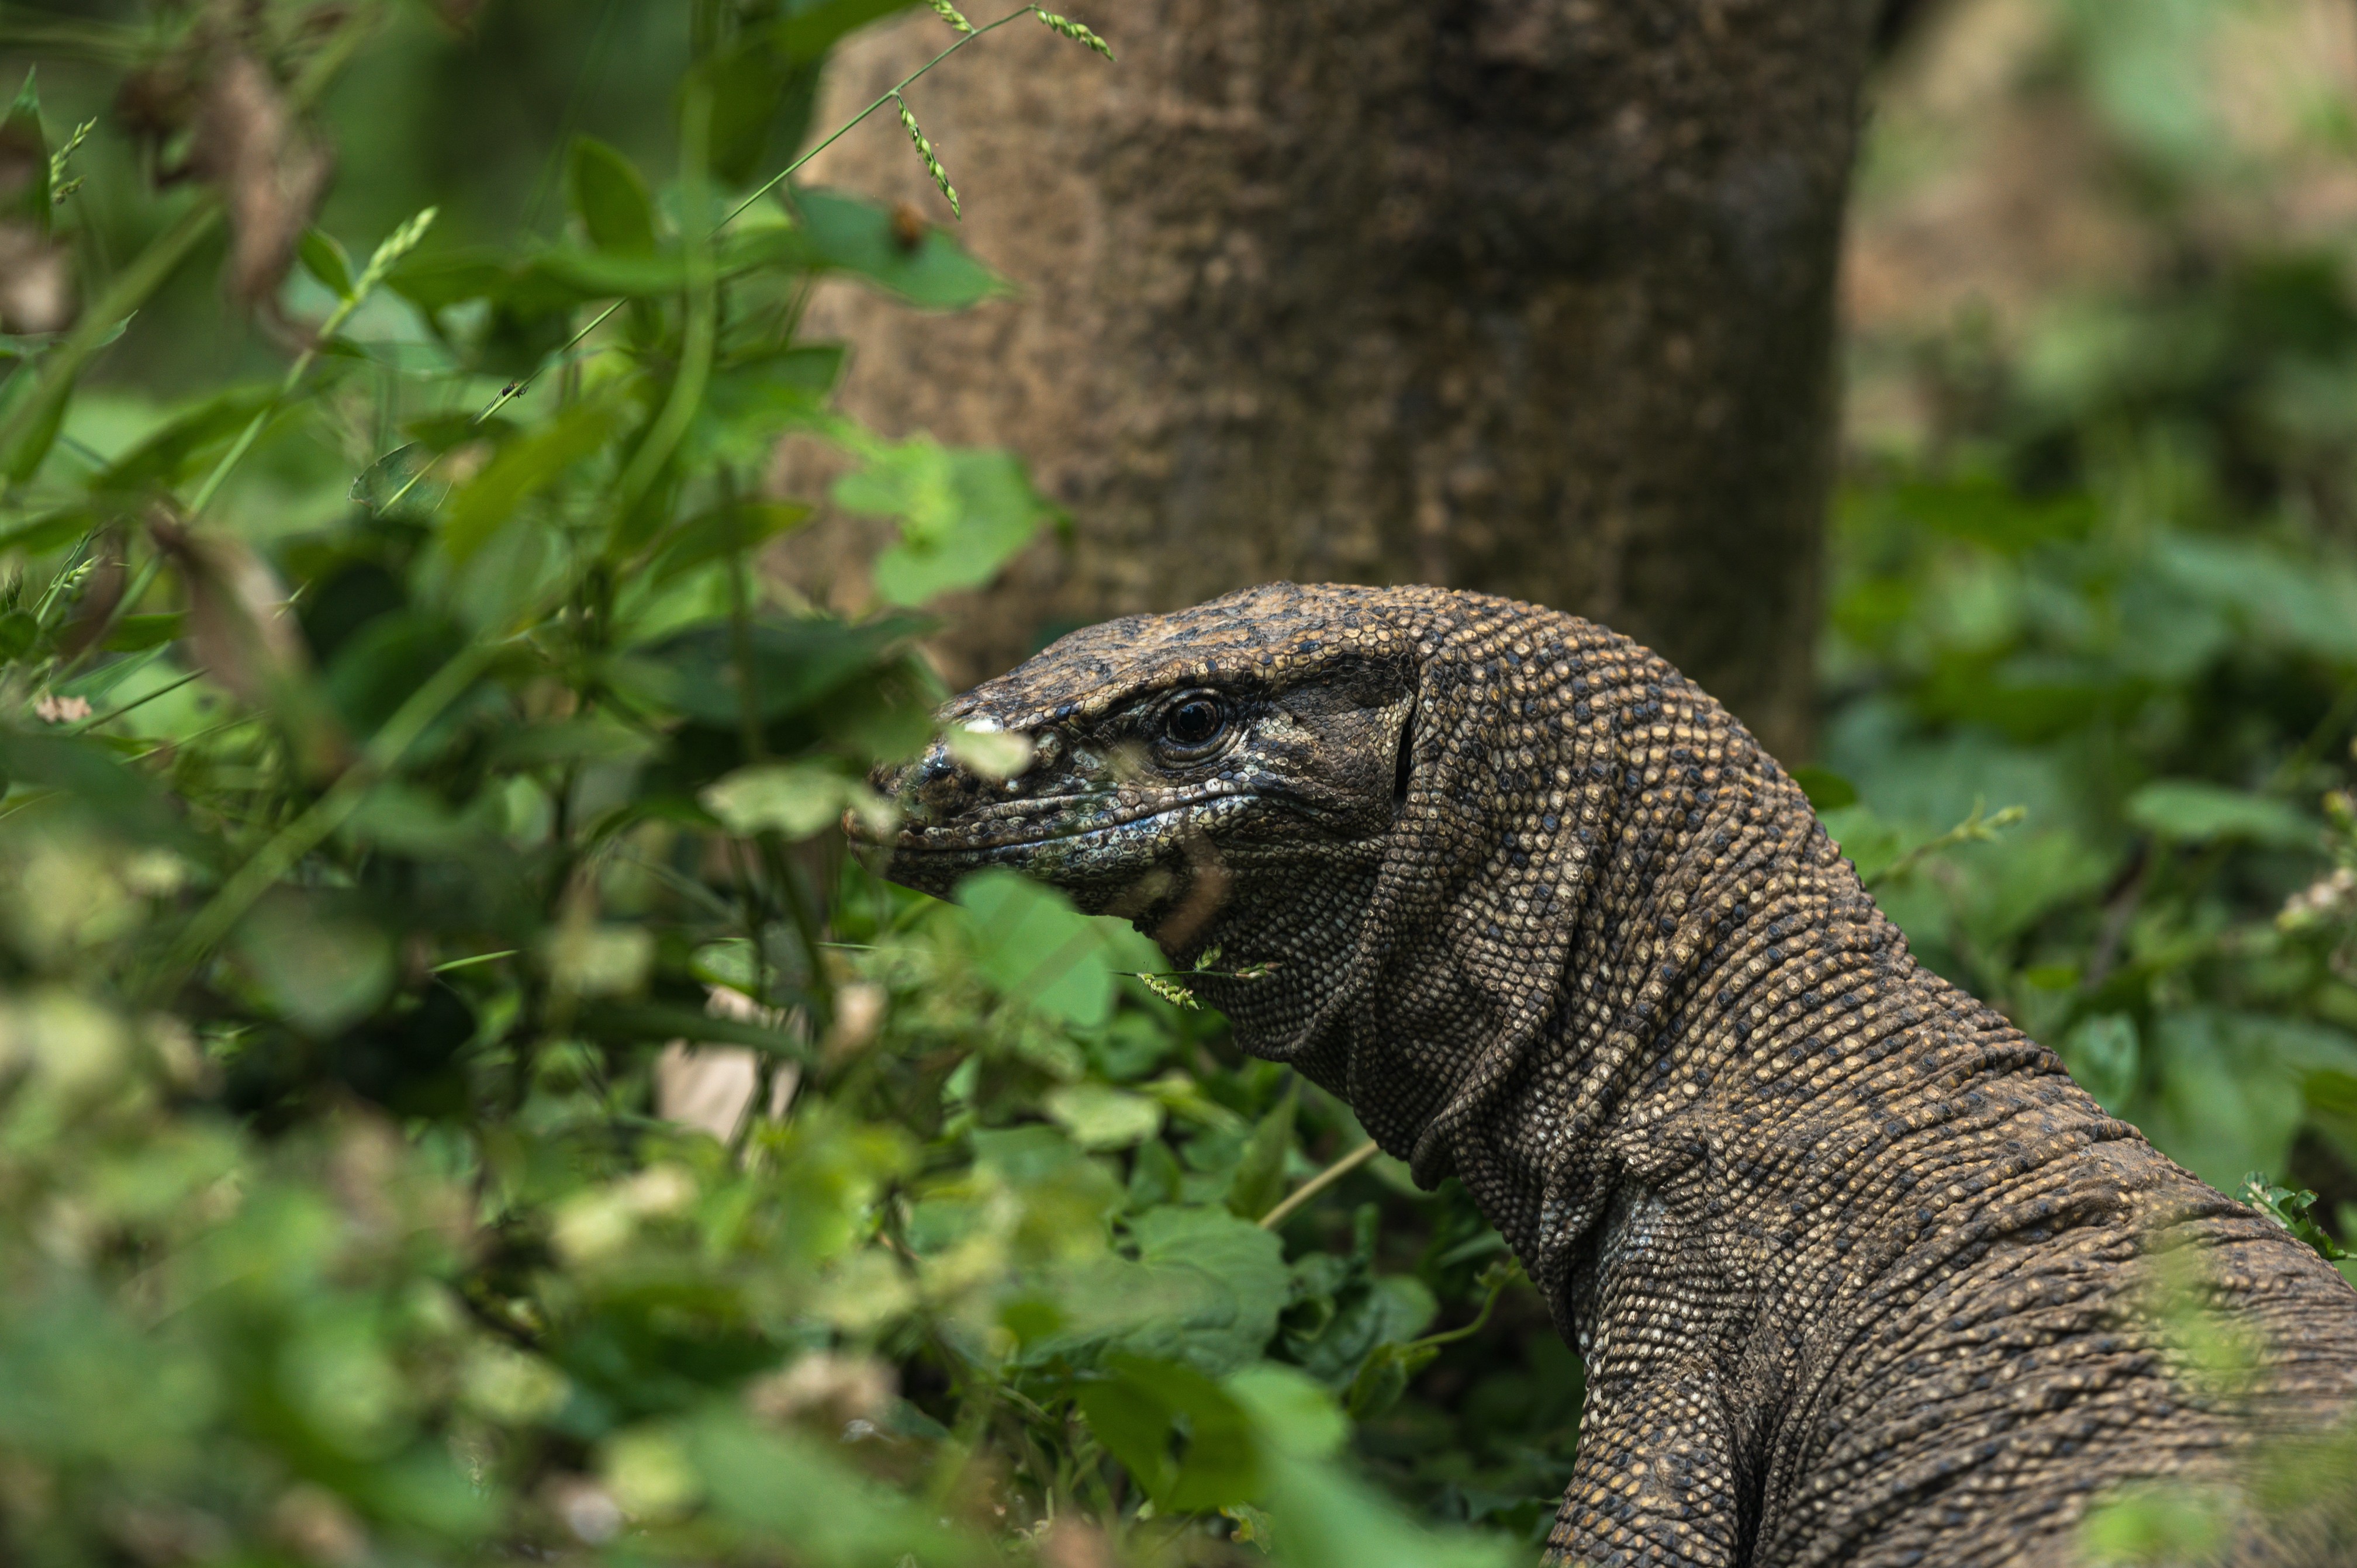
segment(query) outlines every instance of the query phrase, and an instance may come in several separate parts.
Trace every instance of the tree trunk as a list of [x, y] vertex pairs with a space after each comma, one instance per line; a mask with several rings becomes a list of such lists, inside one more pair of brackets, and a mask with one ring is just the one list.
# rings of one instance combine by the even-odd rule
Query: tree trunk
[[[1654, 646], [1730, 705], [1781, 756], [1806, 752], [1822, 525], [1832, 468], [1834, 287], [1839, 225], [1879, 0], [1097, 0], [1082, 16], [1121, 51], [1116, 66], [1027, 20], [981, 41], [908, 91], [964, 201], [963, 241], [1022, 285], [1023, 297], [943, 318], [845, 292], [823, 299], [813, 320], [857, 346], [845, 402], [883, 430], [1016, 448], [1076, 522], [1070, 542], [1037, 548], [961, 614], [942, 649], [953, 679], [994, 673], [1059, 631], [1117, 613], [1169, 608], [1270, 578], [1449, 584], [1526, 598], [1587, 615]], [[818, 124], [837, 124], [953, 37], [923, 9], [840, 55]], [[813, 163], [812, 177], [947, 211], [904, 137], [881, 116]]]

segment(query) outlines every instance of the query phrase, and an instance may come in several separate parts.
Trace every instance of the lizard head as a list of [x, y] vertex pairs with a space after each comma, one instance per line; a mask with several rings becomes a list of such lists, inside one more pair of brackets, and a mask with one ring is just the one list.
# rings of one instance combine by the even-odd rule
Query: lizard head
[[[1168, 616], [1125, 618], [1079, 631], [948, 705], [941, 715], [950, 736], [909, 765], [878, 772], [874, 782], [900, 806], [904, 823], [890, 841], [887, 875], [908, 886], [943, 895], [963, 875], [988, 866], [1008, 867], [1062, 888], [1085, 910], [1129, 917], [1182, 966], [1221, 948], [1220, 972], [1312, 960], [1297, 930], [1305, 889], [1323, 888], [1329, 905], [1351, 883], [1361, 898], [1397, 810], [1415, 685], [1408, 640], [1366, 590], [1274, 585]], [[978, 752], [958, 731], [1019, 737], [1004, 778], [960, 762]]]
[[[1623, 852], [1633, 875], [1692, 829], [1646, 801], [1647, 779], [1699, 780], [1749, 742], [1703, 714], [1704, 699], [1655, 657], [1592, 624], [1523, 604], [1426, 587], [1383, 589], [1276, 584], [1166, 616], [1128, 617], [1077, 632], [942, 710], [950, 739], [874, 781], [902, 808], [884, 874], [938, 895], [974, 870], [1005, 866], [1062, 888], [1085, 910], [1130, 917], [1228, 1017], [1243, 1049], [1294, 1067], [1351, 1102], [1370, 1133], [1431, 1182], [1453, 1167], [1489, 1097], [1507, 1091], [1560, 1007], [1571, 939], [1598, 856], [1644, 812]], [[1027, 765], [998, 779], [961, 764], [962, 730], [1024, 738]]]

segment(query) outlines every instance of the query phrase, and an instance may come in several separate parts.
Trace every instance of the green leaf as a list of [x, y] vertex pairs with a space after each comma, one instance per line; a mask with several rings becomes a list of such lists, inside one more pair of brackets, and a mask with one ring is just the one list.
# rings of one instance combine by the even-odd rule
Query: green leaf
[[1264, 1442], [1275, 1451], [1308, 1459], [1328, 1459], [1340, 1453], [1350, 1438], [1351, 1423], [1337, 1405], [1331, 1391], [1297, 1368], [1277, 1362], [1262, 1361], [1238, 1369], [1223, 1380], [1223, 1386], [1249, 1412]]
[[914, 245], [904, 244], [888, 208], [823, 189], [798, 190], [794, 199], [813, 264], [850, 274], [921, 307], [946, 310], [963, 309], [1013, 291], [1008, 282], [971, 256], [944, 231], [929, 228]]
[[567, 182], [573, 207], [592, 243], [600, 251], [629, 254], [653, 254], [657, 239], [653, 202], [636, 166], [616, 149], [595, 137], [576, 136], [567, 156]]
[[0, 550], [22, 551], [29, 554], [44, 553], [75, 542], [99, 526], [97, 516], [87, 505], [77, 505], [35, 517], [0, 530]]
[[171, 417], [89, 481], [91, 493], [126, 499], [143, 499], [155, 489], [177, 487], [203, 470], [241, 435], [254, 417], [275, 402], [275, 388], [251, 386], [221, 392]]
[[743, 357], [715, 369], [705, 397], [683, 445], [681, 462], [694, 467], [723, 461], [757, 469], [766, 463], [782, 434], [792, 429], [815, 429], [822, 424], [827, 401], [842, 371], [843, 351], [839, 345], [811, 345]]
[[2118, 1115], [2128, 1106], [2138, 1087], [2141, 1054], [2138, 1030], [2132, 1016], [2109, 1013], [2083, 1020], [2063, 1038], [2059, 1051], [2074, 1079], [2108, 1110]]
[[842, 38], [855, 29], [912, 7], [919, 0], [811, 0], [790, 7], [788, 16], [774, 25], [773, 36], [777, 48], [788, 59], [801, 62], [817, 63]]
[[707, 135], [709, 166], [715, 178], [725, 185], [739, 186], [752, 179], [767, 149], [795, 65], [778, 51], [771, 33], [753, 33], [697, 68], [709, 95], [710, 110]]
[[763, 544], [805, 524], [813, 514], [811, 506], [796, 502], [746, 500], [710, 510], [673, 527], [644, 576], [650, 586], [662, 584], [716, 560], [757, 550]]
[[1091, 1081], [1051, 1089], [1043, 1101], [1044, 1109], [1069, 1133], [1075, 1144], [1085, 1150], [1114, 1150], [1130, 1147], [1156, 1135], [1161, 1129], [1165, 1111], [1157, 1101]]
[[124, 616], [118, 619], [103, 644], [106, 650], [123, 652], [137, 651], [167, 643], [181, 635], [188, 618], [184, 612], [161, 612]]
[[[765, 723], [805, 711], [877, 669], [931, 623], [911, 617], [888, 617], [854, 624], [822, 616], [764, 615], [755, 618], [749, 629], [749, 660], [757, 714]], [[647, 645], [611, 668], [614, 681], [636, 696], [706, 724], [734, 729], [742, 719], [737, 639], [733, 626], [704, 625]]]
[[1270, 1554], [1282, 1568], [1506, 1568], [1528, 1560], [1528, 1548], [1508, 1538], [1461, 1530], [1434, 1530], [1400, 1505], [1392, 1496], [1351, 1477], [1340, 1464], [1318, 1464], [1287, 1455], [1271, 1455], [1265, 1460], [1264, 1497], [1270, 1514], [1277, 1522]]
[[1106, 1378], [1082, 1384], [1076, 1400], [1096, 1434], [1164, 1511], [1200, 1510], [1248, 1500], [1256, 1493], [1260, 1472], [1258, 1431], [1243, 1406], [1222, 1386], [1192, 1367], [1120, 1355], [1106, 1359]]
[[2297, 849], [2318, 847], [2319, 826], [2291, 805], [2271, 798], [2195, 780], [2160, 780], [2142, 787], [2126, 803], [2126, 815], [2133, 823], [2162, 837], [2181, 842], [2201, 843], [2218, 839], [2241, 839], [2271, 847]]
[[[0, 456], [0, 476], [20, 483], [35, 475], [57, 440], [71, 401], [70, 389], [49, 396], [47, 403], [37, 412], [11, 447]], [[30, 375], [11, 378], [23, 398], [36, 395], [37, 383]], [[0, 396], [0, 411], [14, 413], [13, 403], [7, 399]], [[0, 383], [0, 391], [7, 390], [6, 383]]]
[[619, 409], [609, 400], [591, 399], [565, 411], [544, 427], [509, 444], [484, 469], [454, 494], [446, 510], [441, 535], [443, 549], [454, 565], [463, 566], [528, 499], [553, 484], [572, 467], [601, 449], [619, 425]]
[[1004, 995], [1083, 1027], [1102, 1026], [1111, 1016], [1115, 989], [1107, 938], [1098, 919], [1080, 914], [1060, 893], [1009, 871], [987, 870], [966, 879], [957, 889], [956, 902], [967, 916], [974, 939], [978, 971]]
[[834, 826], [846, 810], [858, 810], [888, 824], [891, 809], [863, 784], [820, 762], [764, 764], [737, 770], [705, 789], [699, 799], [730, 832], [742, 837], [774, 831], [789, 840], [798, 841]]
[[1019, 460], [1005, 451], [946, 448], [921, 435], [898, 444], [859, 437], [856, 447], [866, 467], [836, 482], [832, 493], [836, 503], [853, 511], [895, 519], [901, 541], [877, 559], [873, 570], [877, 593], [889, 603], [919, 605], [939, 594], [985, 583], [1033, 538], [1056, 510], [1034, 492]]
[[1351, 1420], [1358, 1422], [1375, 1420], [1388, 1412], [1406, 1391], [1409, 1381], [1438, 1355], [1438, 1348], [1388, 1340], [1374, 1347], [1360, 1365], [1346, 1392], [1345, 1404]]
[[0, 661], [15, 661], [28, 653], [38, 640], [41, 628], [39, 620], [30, 612], [20, 608], [13, 608], [0, 614]]
[[333, 237], [316, 228], [305, 230], [297, 248], [298, 257], [307, 273], [341, 299], [350, 300], [355, 293], [350, 259], [343, 248]]
[[119, 761], [97, 740], [0, 729], [0, 777], [18, 785], [57, 791], [61, 807], [78, 813], [101, 831], [118, 837], [168, 848], [208, 862], [213, 858], [210, 843], [186, 828], [173, 804], [143, 776]]
[[587, 763], [641, 760], [651, 754], [659, 744], [655, 738], [602, 714], [582, 718], [544, 722], [509, 731], [492, 745], [490, 760], [496, 768], [522, 768]]
[[710, 1510], [718, 1520], [768, 1548], [755, 1554], [768, 1560], [783, 1552], [793, 1562], [819, 1568], [863, 1568], [910, 1559], [930, 1568], [952, 1568], [997, 1561], [980, 1541], [936, 1519], [940, 1509], [927, 1507], [884, 1485], [835, 1454], [834, 1444], [796, 1433], [761, 1430], [727, 1402], [716, 1401], [677, 1434], [694, 1473], [707, 1488]]
[[1887, 503], [1909, 522], [1921, 524], [1952, 537], [2006, 553], [2018, 553], [2045, 542], [2083, 538], [2093, 526], [2098, 511], [2092, 497], [2079, 492], [2034, 499], [2021, 495], [2010, 484], [1988, 476], [1970, 476], [1944, 481], [1913, 481], [1894, 487]]
[[15, 165], [24, 168], [26, 183], [6, 195], [5, 211], [34, 223], [44, 237], [51, 231], [52, 209], [49, 152], [42, 126], [35, 71], [30, 70], [0, 124], [0, 165]]
[[1254, 1127], [1235, 1172], [1226, 1202], [1230, 1210], [1243, 1218], [1257, 1220], [1284, 1197], [1286, 1156], [1291, 1152], [1299, 1095], [1299, 1079], [1291, 1079], [1281, 1100]]
[[1792, 770], [1792, 779], [1801, 786], [1814, 809], [1821, 813], [1853, 806], [1858, 801], [1858, 794], [1855, 785], [1840, 775], [1824, 768], [1803, 767]]
[[431, 511], [431, 504], [443, 486], [425, 478], [426, 470], [438, 453], [422, 441], [403, 444], [371, 464], [353, 479], [348, 499], [378, 515], [422, 518]]
[[[1155, 1208], [1133, 1216], [1127, 1223], [1137, 1259], [1101, 1258], [1067, 1267], [1050, 1281], [1061, 1321], [1054, 1331], [1024, 1346], [1023, 1359], [1035, 1365], [1064, 1360], [1085, 1365], [1098, 1354], [1125, 1353], [1186, 1364], [1216, 1377], [1258, 1358], [1274, 1335], [1290, 1287], [1281, 1240], [1274, 1233], [1215, 1208]], [[1148, 1152], [1166, 1147], [1157, 1142], [1146, 1146]]]
[[2158, 1018], [2150, 1047], [2160, 1092], [2140, 1122], [2158, 1145], [2213, 1187], [2227, 1191], [2249, 1169], [2283, 1170], [2292, 1138], [2305, 1113], [2301, 1072], [2278, 1051], [2267, 1022], [2202, 1006], [2172, 1012]]

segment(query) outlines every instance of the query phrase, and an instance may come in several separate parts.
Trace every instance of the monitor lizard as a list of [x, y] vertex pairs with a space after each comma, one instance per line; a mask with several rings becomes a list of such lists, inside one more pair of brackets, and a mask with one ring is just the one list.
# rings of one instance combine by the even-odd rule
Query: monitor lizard
[[[1189, 981], [1229, 1015], [1239, 1044], [1346, 1098], [1372, 1136], [1427, 1186], [1456, 1175], [1512, 1246], [1588, 1369], [1582, 1435], [1549, 1552], [1570, 1563], [1724, 1568], [2076, 1562], [2076, 1526], [2093, 1501], [2134, 1477], [2223, 1477], [2249, 1436], [2333, 1421], [2357, 1398], [2357, 1293], [2311, 1249], [2178, 1167], [2073, 1082], [2054, 1053], [1913, 959], [1792, 780], [1729, 714], [1645, 648], [1574, 616], [1464, 592], [1272, 585], [1167, 616], [1126, 617], [1077, 632], [945, 707], [947, 725], [1028, 736], [1029, 765], [1003, 780], [959, 766], [947, 744], [877, 779], [904, 811], [887, 874], [937, 894], [976, 867], [1009, 866], [1064, 889], [1086, 910], [1130, 915], [1183, 970], [1216, 946], [1221, 961]], [[2240, 1371], [2202, 1373], [2188, 1351], [2201, 1317], [2244, 1349]]]

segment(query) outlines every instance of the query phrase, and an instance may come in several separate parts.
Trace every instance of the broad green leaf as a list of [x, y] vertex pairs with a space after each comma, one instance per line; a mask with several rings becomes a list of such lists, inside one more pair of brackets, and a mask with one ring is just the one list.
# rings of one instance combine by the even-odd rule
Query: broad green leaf
[[1138, 1263], [1146, 1269], [1171, 1272], [1194, 1271], [1223, 1286], [1227, 1310], [1217, 1319], [1174, 1325], [1175, 1335], [1158, 1329], [1131, 1338], [1143, 1354], [1168, 1354], [1216, 1372], [1228, 1370], [1256, 1355], [1272, 1337], [1288, 1288], [1282, 1243], [1275, 1234], [1215, 1208], [1172, 1208], [1152, 1210], [1130, 1220], [1130, 1232], [1138, 1246]]
[[1127, 1225], [1138, 1258], [1100, 1258], [1051, 1274], [1051, 1299], [1060, 1317], [1051, 1331], [1024, 1346], [1023, 1359], [1035, 1365], [1063, 1359], [1086, 1364], [1101, 1354], [1118, 1352], [1183, 1363], [1217, 1377], [1259, 1357], [1273, 1337], [1290, 1288], [1281, 1241], [1275, 1234], [1215, 1208], [1155, 1208], [1132, 1217]]
[[715, 369], [703, 402], [683, 442], [682, 460], [692, 467], [725, 461], [757, 470], [765, 462], [783, 434], [793, 429], [815, 429], [824, 422], [826, 403], [841, 373], [844, 354], [839, 344], [799, 347], [740, 358]]
[[1252, 1417], [1262, 1441], [1274, 1450], [1305, 1459], [1327, 1459], [1338, 1455], [1350, 1438], [1351, 1426], [1329, 1389], [1296, 1368], [1280, 1362], [1260, 1361], [1233, 1370], [1223, 1380], [1223, 1385]]
[[[454, 620], [404, 607], [372, 617], [338, 645], [322, 682], [329, 703], [355, 736], [370, 736], [460, 649], [466, 633]], [[430, 754], [431, 744], [421, 744], [412, 754], [414, 757]]]
[[1043, 1101], [1044, 1107], [1082, 1149], [1110, 1150], [1130, 1147], [1159, 1133], [1165, 1112], [1156, 1100], [1090, 1081], [1051, 1089]]
[[609, 145], [587, 135], [576, 137], [567, 156], [567, 180], [573, 207], [592, 243], [602, 251], [630, 254], [652, 254], [657, 240], [652, 199], [634, 164]]
[[1293, 1136], [1299, 1095], [1299, 1079], [1292, 1079], [1277, 1104], [1255, 1125], [1237, 1167], [1226, 1199], [1230, 1210], [1242, 1218], [1257, 1220], [1283, 1197], [1286, 1185], [1285, 1161], [1293, 1145]]
[[1340, 1462], [1320, 1464], [1286, 1455], [1272, 1455], [1265, 1460], [1263, 1498], [1275, 1526], [1269, 1553], [1282, 1568], [1505, 1568], [1528, 1561], [1529, 1548], [1509, 1538], [1458, 1529], [1436, 1530], [1403, 1507], [1393, 1496], [1352, 1477]]
[[680, 1442], [706, 1490], [713, 1515], [749, 1539], [815, 1568], [863, 1568], [910, 1559], [930, 1568], [957, 1568], [997, 1560], [981, 1542], [937, 1519], [939, 1512], [883, 1484], [835, 1454], [834, 1446], [798, 1433], [764, 1430], [719, 1400], [679, 1430]]
[[922, 435], [902, 443], [861, 440], [856, 448], [866, 466], [834, 484], [832, 497], [848, 510], [892, 518], [899, 527], [900, 542], [877, 558], [873, 568], [877, 593], [889, 603], [915, 606], [946, 591], [981, 585], [1030, 542], [1056, 511], [1033, 490], [1018, 458], [1004, 451], [946, 448]]
[[212, 844], [186, 827], [172, 803], [143, 775], [119, 761], [97, 740], [0, 729], [0, 777], [16, 784], [57, 792], [59, 808], [80, 814], [99, 830], [129, 840], [171, 849], [209, 863], [216, 858]]
[[140, 498], [153, 489], [176, 487], [199, 475], [275, 398], [274, 388], [252, 386], [224, 392], [176, 414], [109, 465], [88, 483], [93, 495]]
[[317, 281], [342, 300], [353, 296], [354, 286], [350, 259], [343, 248], [333, 237], [316, 228], [307, 229], [298, 243], [297, 252], [304, 268]]
[[904, 244], [888, 208], [823, 189], [798, 190], [794, 199], [813, 263], [851, 274], [917, 306], [936, 309], [963, 309], [1013, 290], [1006, 281], [971, 256], [943, 231], [928, 229], [914, 245]]
[[104, 640], [103, 647], [110, 651], [126, 652], [141, 650], [172, 641], [182, 634], [188, 618], [184, 612], [159, 612], [122, 616]]
[[437, 454], [420, 441], [403, 444], [371, 464], [352, 480], [349, 499], [378, 515], [419, 518], [427, 516], [447, 485], [428, 478], [427, 469]]
[[1856, 805], [1859, 798], [1856, 786], [1837, 773], [1823, 768], [1803, 767], [1792, 770], [1792, 777], [1806, 794], [1812, 805], [1820, 814]]
[[2219, 1190], [2232, 1191], [2249, 1170], [2281, 1172], [2304, 1112], [2301, 1070], [2280, 1051], [2264, 1025], [2254, 1027], [2249, 1018], [2198, 1006], [2167, 1013], [2158, 1019], [2149, 1046], [2159, 1092], [2142, 1119], [2143, 1128], [2164, 1151]]
[[2134, 1018], [2124, 1015], [2110, 1014], [2086, 1018], [2072, 1029], [2060, 1045], [2060, 1053], [2075, 1080], [2108, 1110], [2118, 1115], [2127, 1110], [2138, 1088], [2141, 1054], [2139, 1036]]
[[735, 771], [706, 789], [699, 799], [730, 832], [743, 837], [774, 831], [790, 840], [800, 840], [834, 826], [849, 808], [882, 816], [887, 809], [866, 787], [822, 763], [764, 764]]
[[2319, 843], [2319, 826], [2296, 808], [2272, 798], [2194, 780], [2160, 780], [2142, 787], [2126, 803], [2129, 821], [2165, 838], [2197, 843], [2217, 839], [2241, 839], [2276, 848], [2314, 848]]
[[12, 661], [21, 658], [32, 649], [40, 635], [40, 622], [31, 612], [19, 608], [13, 608], [0, 614], [0, 661]]
[[1248, 1500], [1257, 1493], [1261, 1468], [1257, 1429], [1242, 1403], [1212, 1379], [1189, 1366], [1117, 1355], [1105, 1360], [1106, 1377], [1081, 1384], [1077, 1401], [1097, 1435], [1163, 1511], [1200, 1510]]
[[837, 41], [855, 29], [912, 7], [919, 0], [806, 0], [787, 7], [787, 15], [772, 27], [777, 48], [791, 60], [814, 63], [823, 59]]
[[1913, 481], [1894, 486], [1885, 503], [1911, 523], [1920, 523], [1957, 539], [2008, 553], [2018, 553], [2043, 542], [2083, 538], [2094, 525], [2098, 510], [2093, 498], [2078, 491], [2052, 497], [2026, 497], [2007, 482], [1988, 476], [1970, 476], [1941, 482]]
[[1345, 1396], [1345, 1405], [1352, 1421], [1362, 1422], [1376, 1420], [1390, 1411], [1405, 1393], [1409, 1381], [1437, 1356], [1437, 1348], [1389, 1340], [1374, 1346], [1361, 1364], [1351, 1381]]
[[87, 505], [78, 505], [49, 512], [0, 528], [0, 550], [22, 551], [28, 554], [39, 555], [75, 542], [100, 525], [95, 512]]
[[[748, 649], [756, 711], [765, 722], [802, 712], [869, 673], [931, 623], [910, 617], [888, 617], [856, 624], [825, 617], [766, 614], [752, 621]], [[733, 626], [700, 626], [637, 650], [614, 671], [614, 679], [637, 695], [705, 724], [734, 729], [743, 717], [737, 637]]]
[[754, 551], [770, 540], [799, 528], [811, 518], [813, 510], [804, 503], [757, 500], [743, 500], [707, 510], [670, 528], [645, 575], [649, 585], [660, 585], [720, 559]]
[[1097, 919], [1077, 913], [1060, 893], [1008, 871], [990, 870], [968, 878], [957, 889], [956, 901], [970, 919], [980, 972], [1002, 994], [1086, 1028], [1103, 1025], [1111, 1015], [1115, 988], [1104, 934]]
[[754, 32], [697, 68], [709, 94], [710, 111], [707, 143], [711, 173], [724, 186], [741, 186], [754, 177], [766, 151], [795, 66], [777, 49], [772, 33]]
[[634, 761], [651, 756], [660, 743], [653, 737], [605, 714], [582, 718], [544, 722], [509, 731], [491, 746], [490, 762], [500, 768], [530, 768], [597, 762]]
[[589, 400], [564, 412], [543, 428], [511, 443], [479, 474], [453, 495], [445, 510], [441, 535], [443, 549], [453, 564], [462, 567], [527, 499], [553, 484], [568, 470], [599, 450], [619, 426], [620, 412], [609, 400]]
[[1036, 755], [1037, 746], [1028, 736], [1002, 731], [982, 730], [960, 725], [952, 726], [945, 735], [948, 749], [962, 767], [984, 778], [996, 780], [1016, 777], [1027, 768]]

